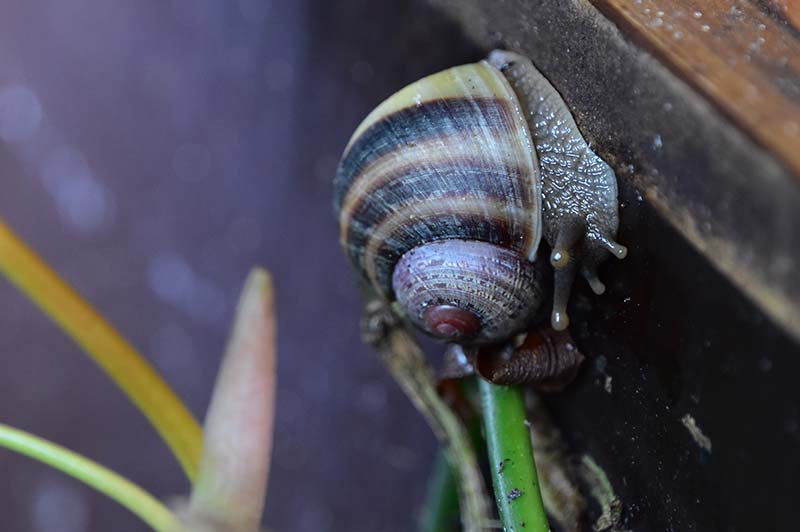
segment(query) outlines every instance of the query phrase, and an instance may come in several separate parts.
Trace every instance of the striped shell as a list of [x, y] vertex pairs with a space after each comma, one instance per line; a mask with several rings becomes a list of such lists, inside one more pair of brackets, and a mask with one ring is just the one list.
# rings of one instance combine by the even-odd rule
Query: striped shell
[[628, 249], [615, 241], [619, 224], [616, 177], [611, 167], [592, 151], [559, 93], [526, 56], [496, 49], [485, 62], [451, 68], [413, 83], [383, 102], [362, 122], [348, 143], [335, 179], [335, 205], [340, 221], [340, 240], [355, 269], [387, 301], [395, 300], [408, 318], [426, 332], [455, 343], [480, 345], [505, 342], [526, 328], [541, 303], [541, 282], [533, 263], [542, 235], [550, 246], [550, 263], [555, 270], [551, 327], [564, 331], [569, 325], [567, 307], [574, 278], [579, 272], [598, 296], [606, 290], [598, 275], [598, 266], [610, 255], [624, 259]]
[[535, 152], [519, 102], [505, 77], [495, 67], [485, 62], [460, 66], [429, 76], [404, 88], [377, 107], [356, 130], [347, 147], [335, 177], [335, 206], [339, 217], [341, 242], [354, 267], [388, 300], [394, 299], [392, 276], [395, 265], [404, 254], [420, 245], [439, 240], [457, 239], [481, 241], [518, 251], [521, 257], [534, 258], [541, 236], [541, 188]]

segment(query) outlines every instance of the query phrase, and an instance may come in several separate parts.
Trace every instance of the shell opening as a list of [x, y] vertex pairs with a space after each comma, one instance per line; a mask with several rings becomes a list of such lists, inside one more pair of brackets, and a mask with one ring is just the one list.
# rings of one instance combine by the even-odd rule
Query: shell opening
[[480, 331], [481, 327], [481, 323], [479, 319], [474, 313], [469, 310], [450, 305], [437, 305], [424, 310], [423, 317], [427, 328], [441, 337], [456, 340], [467, 340], [475, 337]]

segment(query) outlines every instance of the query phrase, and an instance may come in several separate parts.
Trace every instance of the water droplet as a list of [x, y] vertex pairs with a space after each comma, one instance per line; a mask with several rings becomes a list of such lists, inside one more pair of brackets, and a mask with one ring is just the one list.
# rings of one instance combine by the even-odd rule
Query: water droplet
[[224, 294], [208, 280], [196, 274], [188, 263], [174, 251], [164, 251], [155, 256], [150, 262], [148, 274], [151, 289], [158, 296], [179, 308], [192, 318], [210, 324], [216, 324], [221, 322], [226, 309], [226, 299]]
[[700, 11], [696, 11], [693, 13], [693, 17], [697, 19], [701, 18], [703, 15], [704, 14]]
[[78, 486], [59, 480], [48, 478], [35, 487], [32, 503], [32, 519], [35, 532], [84, 532], [88, 530], [90, 514], [89, 504], [86, 496]]
[[63, 147], [55, 150], [46, 156], [40, 167], [40, 176], [46, 188], [53, 198], [60, 216], [68, 224], [80, 232], [90, 233], [111, 222], [113, 215], [113, 199], [109, 191], [93, 173], [82, 155], [74, 149]]
[[658, 134], [654, 136], [653, 143], [653, 147], [656, 149], [660, 149], [663, 147], [663, 143], [662, 138], [660, 134]]
[[22, 85], [11, 85], [0, 90], [0, 139], [10, 142], [20, 142], [29, 139], [37, 130], [42, 120], [42, 109], [38, 98], [31, 90]]
[[706, 24], [705, 24], [701, 26], [701, 30], [704, 32], [706, 32], [710, 31], [710, 26]]
[[166, 251], [155, 256], [150, 262], [148, 275], [151, 289], [160, 297], [169, 302], [177, 304], [181, 302], [190, 291], [193, 281], [193, 273], [190, 267], [182, 257], [171, 251]]

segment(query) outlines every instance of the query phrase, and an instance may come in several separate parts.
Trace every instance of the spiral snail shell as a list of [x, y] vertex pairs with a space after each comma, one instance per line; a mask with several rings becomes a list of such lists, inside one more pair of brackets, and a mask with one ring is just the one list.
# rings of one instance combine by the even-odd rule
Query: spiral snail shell
[[429, 76], [411, 84], [381, 103], [357, 128], [345, 150], [334, 181], [335, 207], [339, 217], [341, 242], [353, 266], [386, 301], [396, 301], [406, 316], [425, 332], [452, 342], [477, 345], [503, 342], [526, 330], [543, 300], [542, 273], [533, 263], [543, 233], [552, 250], [550, 261], [556, 271], [552, 327], [563, 331], [568, 325], [566, 307], [573, 278], [579, 269], [597, 294], [604, 290], [595, 270], [609, 252], [623, 258], [627, 250], [614, 241], [618, 223], [616, 180], [612, 170], [588, 148], [560, 96], [528, 59], [510, 52], [494, 51], [486, 61], [455, 67]]

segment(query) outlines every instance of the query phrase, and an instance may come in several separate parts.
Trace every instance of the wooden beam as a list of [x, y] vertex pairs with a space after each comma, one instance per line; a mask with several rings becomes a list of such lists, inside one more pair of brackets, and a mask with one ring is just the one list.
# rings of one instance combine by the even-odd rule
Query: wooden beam
[[[686, 0], [663, 1], [658, 7], [650, 0], [624, 2], [596, 0], [606, 14], [586, 0], [496, 0], [490, 4], [479, 0], [429, 0], [457, 20], [465, 33], [486, 49], [505, 47], [529, 56], [565, 99], [585, 137], [616, 172], [623, 197], [632, 187], [711, 263], [796, 340], [800, 340], [800, 286], [797, 282], [800, 252], [800, 143], [793, 134], [800, 95], [797, 44], [793, 28], [765, 5], [763, 13], [744, 0], [731, 12], [732, 2], [711, 1], [698, 8]], [[639, 232], [631, 208], [636, 203], [621, 211], [621, 238], [633, 242]], [[652, 29], [634, 15], [634, 9], [650, 9]], [[725, 39], [736, 43], [726, 52]], [[759, 97], [751, 96], [751, 89], [758, 90]], [[757, 35], [767, 32], [762, 43]]]
[[[684, 0], [657, 1], [651, 0], [591, 0], [595, 5], [629, 37], [646, 47], [683, 80], [701, 91], [715, 105], [758, 143], [779, 158], [800, 178], [800, 38], [795, 30], [766, 13], [755, 2], [723, 0], [700, 1]], [[797, 8], [786, 3], [777, 8], [786, 14]]]

